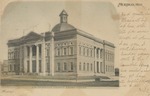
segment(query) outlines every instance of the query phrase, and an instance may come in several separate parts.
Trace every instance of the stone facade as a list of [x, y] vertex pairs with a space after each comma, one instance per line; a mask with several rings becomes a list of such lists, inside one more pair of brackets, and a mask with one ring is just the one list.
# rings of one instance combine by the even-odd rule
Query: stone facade
[[99, 75], [114, 75], [114, 66], [115, 48], [114, 44], [110, 43], [110, 42], [99, 39], [90, 34], [80, 30], [69, 24], [68, 25], [67, 18], [68, 15], [65, 10], [63, 10], [59, 16], [60, 16], [60, 23], [55, 26], [54, 27], [51, 31], [40, 34], [34, 33], [36, 32], [31, 32], [25, 36], [22, 37], [17, 39], [11, 40], [8, 41], [8, 57], [9, 71], [13, 74], [22, 74], [29, 75], [27, 74], [45, 75], [49, 75], [53, 76], [56, 75], [72, 75], [85, 76], [90, 75], [88, 76]]

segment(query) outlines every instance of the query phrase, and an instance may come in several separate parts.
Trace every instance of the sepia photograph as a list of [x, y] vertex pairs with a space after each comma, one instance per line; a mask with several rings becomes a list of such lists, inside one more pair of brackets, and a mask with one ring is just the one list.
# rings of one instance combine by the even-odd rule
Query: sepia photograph
[[119, 57], [118, 53], [119, 29], [119, 22], [116, 17], [118, 13], [117, 12], [113, 4], [109, 2], [91, 2], [93, 1], [85, 2], [76, 2], [70, 1], [66, 2], [46, 1], [16, 1], [8, 4], [5, 8], [3, 13], [1, 17], [1, 39], [0, 37], [1, 44], [0, 49], [2, 49], [2, 53], [0, 57], [1, 75], [1, 87], [18, 86], [31, 86], [38, 87], [42, 86], [53, 87], [114, 87], [119, 87]]

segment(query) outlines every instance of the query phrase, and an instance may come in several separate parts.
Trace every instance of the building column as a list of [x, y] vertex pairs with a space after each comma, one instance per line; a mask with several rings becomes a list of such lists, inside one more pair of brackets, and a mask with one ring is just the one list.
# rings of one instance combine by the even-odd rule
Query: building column
[[54, 49], [55, 51], [54, 46], [54, 33], [52, 32], [51, 31], [52, 37], [50, 41], [50, 46], [51, 44], [50, 49], [50, 72], [53, 77], [54, 75], [54, 58], [55, 57], [54, 53], [55, 55], [54, 51], [55, 53]]
[[44, 76], [45, 74], [46, 69], [45, 62], [45, 42], [43, 42], [42, 45], [42, 70]]
[[30, 47], [30, 52], [29, 61], [30, 67], [29, 72], [32, 73], [32, 44]]
[[97, 53], [96, 55], [97, 51], [97, 48], [96, 47], [94, 48], [95, 56], [94, 54], [95, 58], [94, 56], [95, 60], [95, 73], [97, 73], [97, 61], [96, 63]]
[[100, 47], [98, 52], [99, 58], [99, 73], [101, 73], [101, 62], [100, 53], [101, 53], [100, 50], [101, 50]]
[[105, 70], [106, 72], [105, 67], [106, 67], [105, 64], [105, 45], [103, 45], [103, 49], [102, 53], [103, 57], [102, 55], [103, 59], [103, 70], [104, 68], [103, 72], [105, 75]]
[[36, 45], [36, 73], [39, 73], [39, 45]]
[[[27, 74], [27, 59], [26, 61], [27, 55], [27, 46], [24, 46], [24, 55], [23, 58], [24, 56], [24, 63], [23, 61], [24, 65], [24, 69], [23, 69], [25, 74], [26, 72]], [[22, 53], [22, 51], [21, 49], [21, 53]], [[21, 54], [22, 56], [23, 54]], [[22, 46], [21, 48], [22, 49]]]
[[19, 66], [20, 64], [20, 72], [18, 73], [22, 73], [23, 72], [23, 68], [22, 55], [22, 46], [20, 46], [19, 50], [20, 48], [19, 52], [20, 51], [19, 55], [20, 57], [19, 58], [20, 62]]

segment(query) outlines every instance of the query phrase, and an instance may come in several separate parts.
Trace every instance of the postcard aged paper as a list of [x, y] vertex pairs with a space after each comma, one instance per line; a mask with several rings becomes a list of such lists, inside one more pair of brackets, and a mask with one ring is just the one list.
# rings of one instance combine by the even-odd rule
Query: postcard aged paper
[[93, 1], [83, 0], [58, 1], [50, 0], [4, 0], [0, 1], [1, 7], [0, 16], [1, 14], [0, 48], [1, 78], [1, 87], [0, 96], [39, 96], [43, 95], [46, 96], [52, 95], [57, 96], [100, 96], [98, 95], [107, 96], [150, 96], [150, 80], [149, 76], [150, 70], [149, 62], [150, 50], [149, 52], [150, 46], [149, 42], [150, 38], [150, 28], [149, 24], [150, 20], [150, 14], [149, 1], [139, 0], [97, 0]]

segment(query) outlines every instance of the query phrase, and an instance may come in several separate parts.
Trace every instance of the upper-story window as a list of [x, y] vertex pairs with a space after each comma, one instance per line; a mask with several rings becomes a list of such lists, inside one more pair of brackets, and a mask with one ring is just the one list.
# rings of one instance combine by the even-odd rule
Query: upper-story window
[[60, 56], [60, 49], [57, 49], [58, 52], [58, 56]]
[[89, 56], [89, 49], [87, 47], [87, 56]]
[[66, 48], [64, 48], [64, 55], [66, 55]]
[[73, 55], [73, 47], [70, 47], [70, 54]]
[[107, 51], [105, 51], [105, 58], [107, 61]]
[[79, 46], [79, 53], [81, 56], [81, 46]]
[[92, 48], [90, 51], [90, 55], [92, 58]]
[[84, 62], [83, 69], [85, 72], [85, 64]]
[[93, 70], [93, 66], [91, 62], [91, 72]]
[[103, 52], [102, 48], [100, 51], [100, 58], [102, 58]]
[[85, 47], [83, 47], [83, 54], [85, 57]]
[[79, 65], [79, 69], [81, 72], [81, 61]]

